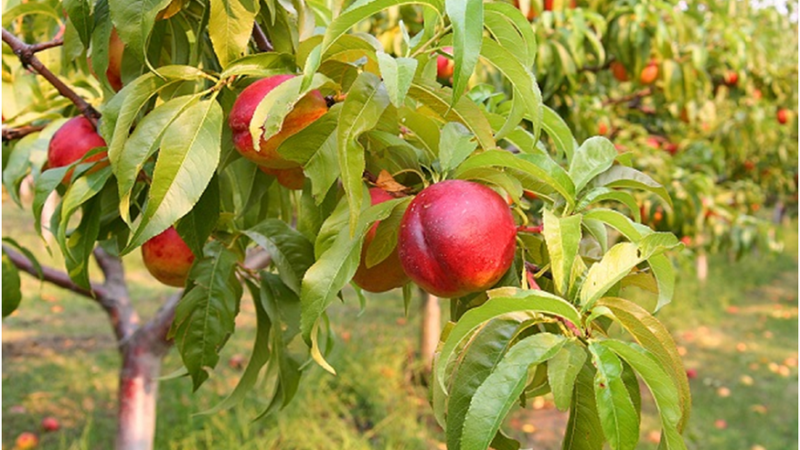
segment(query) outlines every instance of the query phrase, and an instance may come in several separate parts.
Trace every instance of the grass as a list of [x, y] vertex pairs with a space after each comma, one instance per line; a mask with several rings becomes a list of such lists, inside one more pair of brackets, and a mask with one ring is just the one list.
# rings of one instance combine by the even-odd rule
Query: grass
[[[255, 328], [254, 310], [246, 301], [237, 322], [237, 330], [225, 349], [213, 377], [195, 394], [188, 379], [165, 380], [160, 385], [156, 449], [440, 449], [443, 435], [432, 417], [424, 389], [413, 381], [419, 321], [414, 309], [407, 320], [398, 294], [373, 296], [361, 318], [352, 292], [345, 303], [333, 306], [329, 313], [339, 339], [330, 361], [338, 371], [336, 378], [314, 366], [304, 379], [295, 400], [280, 415], [254, 422], [253, 418], [266, 407], [270, 386], [258, 386], [241, 406], [213, 415], [195, 415], [222, 400], [232, 389], [242, 370], [228, 365], [233, 356], [248, 355]], [[711, 257], [709, 281], [700, 285], [688, 271], [680, 277], [674, 302], [659, 315], [674, 334], [688, 367], [698, 374], [691, 382], [695, 408], [686, 433], [691, 449], [797, 449], [797, 223], [786, 230], [786, 251], [780, 254], [753, 256], [735, 263], [722, 256]], [[3, 322], [2, 439], [4, 448], [13, 448], [13, 441], [22, 431], [38, 431], [42, 416], [56, 416], [63, 426], [59, 432], [40, 435], [45, 449], [107, 449], [113, 441], [117, 371], [120, 361], [106, 317], [95, 304], [25, 277], [23, 283], [25, 299], [20, 311]], [[533, 408], [515, 413], [505, 426], [528, 447], [560, 449], [560, 434], [567, 416], [552, 409], [552, 403], [545, 399], [533, 402]], [[126, 260], [137, 308], [147, 318], [173, 290], [161, 287], [146, 274], [137, 253]], [[27, 214], [8, 204], [3, 209], [3, 233], [46, 255], [37, 239], [29, 233]], [[641, 449], [653, 449], [658, 426], [652, 401], [645, 401]], [[163, 374], [180, 368], [180, 358], [174, 350], [165, 358]]]

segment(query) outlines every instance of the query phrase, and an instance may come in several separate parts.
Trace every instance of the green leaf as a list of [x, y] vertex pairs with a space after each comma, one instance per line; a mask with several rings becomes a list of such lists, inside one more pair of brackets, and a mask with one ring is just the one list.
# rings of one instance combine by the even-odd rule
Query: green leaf
[[582, 237], [581, 228], [582, 216], [576, 215], [560, 218], [555, 216], [550, 210], [544, 209], [543, 222], [544, 227], [542, 232], [546, 241], [551, 263], [551, 269], [557, 295], [566, 295], [569, 291], [569, 284], [573, 263], [578, 256], [579, 245]]
[[84, 47], [89, 48], [91, 36], [93, 30], [94, 24], [92, 15], [91, 6], [88, 0], [63, 0], [63, 6], [66, 11], [69, 18], [76, 30]]
[[575, 211], [582, 211], [592, 204], [608, 201], [616, 201], [626, 206], [631, 212], [637, 222], [641, 222], [641, 215], [639, 207], [635, 197], [627, 191], [618, 191], [603, 187], [594, 188], [587, 192], [585, 196], [579, 201]]
[[[289, 350], [289, 346], [294, 338], [299, 332], [300, 308], [299, 297], [290, 289], [274, 274], [261, 272], [261, 302], [270, 318], [273, 324], [271, 346], [274, 353], [271, 363], [277, 362], [278, 376], [272, 401], [265, 411], [259, 415], [257, 420], [285, 407], [296, 394], [302, 373], [300, 362]], [[303, 355], [304, 359], [307, 359], [307, 355]]]
[[[330, 246], [320, 254], [316, 261], [307, 271], [302, 281], [301, 288], [301, 305], [302, 309], [301, 326], [303, 337], [307, 344], [311, 344], [312, 330], [319, 319], [338, 293], [350, 280], [355, 273], [360, 259], [360, 254], [364, 236], [373, 222], [386, 219], [394, 207], [403, 199], [397, 199], [381, 203], [367, 208], [360, 216], [354, 234], [350, 233], [346, 227], [337, 227], [338, 233]], [[363, 193], [359, 205], [367, 198]]]
[[202, 250], [216, 226], [221, 212], [220, 203], [220, 190], [218, 177], [213, 177], [198, 201], [194, 206], [190, 212], [180, 219], [175, 229], [187, 245], [196, 256], [202, 254]]
[[613, 144], [608, 139], [601, 137], [593, 137], [586, 140], [576, 151], [570, 165], [569, 173], [575, 185], [576, 192], [580, 192], [593, 178], [606, 171], [611, 167], [614, 161], [617, 156], [617, 152]]
[[653, 354], [660, 364], [667, 372], [678, 389], [680, 406], [682, 413], [682, 420], [678, 428], [682, 431], [691, 411], [691, 395], [687, 376], [680, 356], [674, 341], [666, 328], [654, 317], [641, 307], [632, 302], [619, 298], [606, 297], [598, 301], [597, 307], [604, 307], [611, 311], [614, 319], [646, 349]]
[[462, 98], [453, 104], [450, 91], [440, 87], [432, 82], [427, 82], [417, 79], [412, 85], [408, 94], [414, 100], [428, 107], [441, 117], [445, 122], [460, 122], [474, 134], [481, 148], [487, 150], [495, 148], [496, 144], [494, 140], [492, 128], [484, 114], [473, 102], [466, 97]]
[[145, 61], [147, 44], [155, 22], [156, 17], [160, 11], [167, 7], [171, 0], [108, 0], [112, 20], [121, 39], [136, 58], [140, 61]]
[[641, 377], [652, 393], [661, 418], [662, 426], [662, 447], [671, 450], [685, 450], [686, 446], [679, 432], [681, 420], [685, 421], [686, 416], [681, 417], [681, 410], [678, 403], [678, 395], [674, 385], [652, 354], [634, 345], [615, 340], [607, 340], [600, 343], [603, 347], [607, 347], [626, 361]]
[[[584, 215], [585, 219], [601, 221], [616, 229], [628, 239], [634, 242], [642, 241], [642, 237], [653, 233], [651, 229], [643, 225], [632, 222], [629, 218], [616, 211], [602, 208], [597, 208], [587, 211]], [[675, 281], [675, 271], [671, 262], [667, 256], [662, 254], [654, 254], [647, 260], [657, 280], [659, 292], [658, 297], [658, 302], [655, 311], [658, 311], [662, 307], [670, 302], [674, 293]]]
[[554, 356], [562, 347], [566, 339], [561, 336], [545, 333], [539, 333], [521, 340], [509, 350], [491, 374], [476, 391], [464, 421], [461, 450], [486, 450], [490, 444], [505, 417], [524, 390], [527, 380], [529, 366], [543, 363]]
[[[533, 74], [530, 69], [525, 67], [510, 51], [489, 38], [484, 37], [480, 55], [498, 69], [508, 80], [512, 84], [514, 93], [514, 101], [520, 101], [523, 106], [524, 115], [532, 122], [535, 137], [539, 135], [542, 121], [542, 96]], [[504, 125], [503, 130], [511, 131], [517, 122], [508, 126]], [[498, 134], [504, 135], [501, 130]]]
[[235, 76], [248, 76], [265, 77], [280, 74], [291, 73], [295, 68], [295, 62], [293, 56], [285, 53], [267, 52], [245, 56], [229, 63], [226, 69], [220, 74], [220, 78], [223, 79]]
[[472, 75], [477, 64], [483, 41], [483, 0], [445, 0], [445, 8], [453, 30], [453, 47], [455, 63], [453, 78], [453, 93], [452, 104], [456, 103], [466, 89], [468, 80]]
[[247, 46], [253, 31], [253, 24], [259, 8], [259, 3], [252, 0], [210, 0], [210, 12], [208, 26], [208, 32], [216, 55], [222, 68], [226, 68], [231, 62], [241, 57], [243, 53], [247, 50]]
[[639, 438], [639, 419], [628, 391], [621, 377], [622, 373], [622, 363], [613, 352], [595, 342], [589, 343], [589, 349], [593, 357], [593, 363], [597, 368], [594, 384], [596, 403], [603, 431], [613, 450], [630, 450], [635, 448]]
[[373, 239], [370, 243], [364, 261], [366, 268], [371, 268], [380, 263], [390, 256], [397, 246], [397, 239], [401, 220], [408, 206], [413, 199], [412, 197], [405, 197], [403, 201], [398, 203], [387, 219], [381, 221], [377, 228]]
[[299, 295], [302, 279], [308, 269], [314, 262], [314, 253], [313, 244], [301, 234], [286, 223], [277, 219], [267, 219], [243, 233], [249, 237], [268, 252], [277, 269], [282, 281], [293, 291]]
[[195, 391], [209, 376], [208, 371], [217, 365], [220, 351], [235, 328], [234, 318], [238, 312], [241, 288], [234, 274], [238, 259], [236, 253], [228, 249], [219, 241], [213, 241], [205, 246], [203, 257], [197, 259], [190, 273], [191, 286], [187, 289], [177, 306], [173, 323], [168, 335], [169, 338], [174, 339], [184, 364], [192, 378]]
[[435, 372], [438, 381], [446, 392], [445, 381], [445, 369], [456, 348], [483, 323], [493, 318], [504, 314], [528, 311], [553, 315], [564, 318], [577, 325], [581, 323], [578, 311], [570, 304], [564, 300], [552, 294], [539, 290], [517, 290], [505, 288], [500, 288], [488, 292], [490, 299], [482, 305], [466, 312], [458, 321], [450, 332], [440, 350], [438, 367]]
[[209, 415], [232, 407], [243, 400], [255, 385], [262, 367], [269, 361], [271, 355], [269, 340], [273, 325], [262, 304], [260, 296], [260, 291], [247, 280], [247, 285], [250, 290], [256, 313], [256, 331], [250, 358], [242, 376], [233, 391], [223, 400], [208, 410], [196, 414]]
[[191, 210], [201, 196], [216, 170], [220, 155], [222, 124], [222, 110], [218, 103], [213, 98], [199, 102], [183, 112], [163, 135], [158, 159], [156, 163], [145, 209], [142, 218], [125, 252], [132, 250], [175, 223], [181, 217]]
[[[547, 156], [543, 155], [520, 154], [516, 155], [503, 150], [492, 150], [474, 155], [462, 163], [454, 176], [458, 178], [460, 173], [473, 168], [489, 166], [504, 167], [521, 171], [532, 176], [561, 194], [569, 204], [574, 204], [575, 188], [568, 174], [559, 166]], [[522, 179], [523, 187], [526, 187], [526, 180]]]
[[[533, 67], [538, 49], [536, 37], [529, 22], [519, 9], [508, 3], [496, 2], [484, 4], [484, 24], [489, 31], [501, 45], [511, 51], [521, 53], [522, 57], [518, 58], [525, 67]], [[513, 35], [518, 34], [519, 42]], [[508, 40], [503, 38], [509, 36]]]
[[[357, 141], [360, 135], [376, 126], [382, 113], [388, 106], [390, 102], [386, 88], [377, 76], [368, 72], [362, 72], [354, 82], [343, 104], [339, 117], [339, 123], [337, 135], [339, 163], [343, 187], [350, 205], [360, 205], [360, 199], [362, 192], [362, 178], [365, 167], [364, 147]], [[358, 223], [360, 207], [350, 207], [350, 232], [354, 233]]]
[[118, 184], [120, 204], [120, 215], [126, 223], [131, 224], [130, 213], [130, 197], [135, 184], [145, 163], [159, 148], [163, 135], [177, 118], [185, 111], [196, 104], [200, 97], [196, 95], [190, 95], [175, 98], [157, 107], [144, 117], [124, 144], [121, 151], [115, 159], [116, 165], [114, 169]]
[[460, 350], [459, 355], [458, 365], [454, 370], [449, 385], [449, 394], [446, 406], [447, 415], [445, 428], [447, 437], [447, 450], [460, 450], [464, 421], [468, 411], [475, 392], [492, 372], [508, 350], [519, 333], [521, 324], [527, 317], [520, 315], [508, 314], [492, 319], [487, 322], [477, 331], [473, 334], [464, 348]]
[[587, 359], [586, 349], [575, 340], [569, 340], [564, 345], [560, 351], [549, 361], [547, 366], [549, 383], [552, 391], [556, 407], [563, 412], [569, 409], [572, 402], [572, 395], [575, 388], [576, 380]]
[[[70, 234], [67, 240], [58, 239], [62, 246], [62, 252], [65, 257], [65, 265], [69, 276], [77, 285], [89, 290], [91, 286], [88, 271], [89, 260], [95, 247], [95, 243], [99, 234], [102, 206], [99, 201], [92, 201], [83, 205], [80, 224]], [[68, 221], [62, 220], [62, 226]]]
[[596, 405], [593, 382], [596, 370], [589, 364], [584, 364], [580, 370], [576, 379], [570, 409], [570, 414], [562, 446], [562, 450], [603, 450], [605, 440]]
[[448, 122], [441, 130], [439, 149], [439, 158], [442, 172], [446, 172], [455, 168], [465, 160], [477, 147], [477, 142], [472, 141], [474, 137], [465, 126], [457, 122]]
[[393, 6], [409, 4], [415, 4], [424, 5], [432, 8], [441, 16], [444, 7], [443, 0], [361, 0], [353, 3], [327, 26], [322, 45], [323, 47], [322, 53], [324, 54], [337, 40], [356, 24], [383, 10]]
[[294, 77], [281, 83], [270, 91], [259, 103], [254, 112], [250, 122], [249, 129], [256, 151], [260, 151], [260, 142], [268, 140], [280, 132], [286, 117], [294, 108], [296, 104], [310, 92], [319, 88], [331, 82], [328, 78], [321, 74], [315, 74], [309, 86], [305, 90], [301, 90], [303, 80], [302, 77]]
[[672, 201], [667, 190], [661, 185], [645, 174], [635, 169], [621, 165], [614, 165], [607, 170], [596, 177], [593, 181], [593, 186], [617, 187], [639, 189], [649, 191], [654, 193], [660, 197], [672, 208]]
[[41, 280], [43, 279], [43, 270], [41, 265], [38, 261], [35, 255], [28, 249], [19, 244], [17, 241], [12, 238], [6, 236], [2, 238], [2, 241], [14, 247], [28, 259], [36, 272], [35, 276]]
[[[138, 78], [126, 86], [101, 108], [103, 117], [99, 124], [99, 133], [107, 139], [108, 145], [109, 159], [116, 172], [123, 155], [123, 148], [133, 124], [140, 113], [149, 103], [153, 97], [170, 83], [152, 73], [148, 73]], [[199, 69], [183, 66], [168, 66], [159, 68], [163, 76], [167, 75], [178, 80], [192, 80], [204, 75]]]
[[395, 58], [383, 52], [378, 52], [377, 56], [381, 74], [390, 98], [392, 104], [399, 108], [404, 104], [406, 95], [411, 86], [418, 63], [417, 59], [401, 57]]
[[679, 245], [676, 237], [669, 233], [652, 233], [643, 238], [636, 244], [627, 242], [615, 245], [605, 254], [600, 262], [595, 264], [590, 268], [580, 293], [581, 304], [584, 311], [590, 308], [594, 302], [631, 271], [635, 267], [642, 262], [651, 258], [655, 255]]
[[17, 309], [22, 299], [21, 286], [21, 282], [18, 269], [13, 263], [4, 250], [2, 252], [2, 318], [7, 317]]
[[51, 169], [44, 171], [36, 180], [34, 198], [32, 207], [34, 218], [34, 228], [41, 238], [42, 236], [42, 231], [41, 216], [46, 202], [51, 193], [60, 185], [64, 177], [71, 166], [65, 166], [59, 168]]
[[547, 106], [543, 106], [543, 116], [542, 127], [554, 142], [557, 149], [566, 156], [568, 162], [571, 162], [574, 154], [578, 147], [577, 142], [573, 136], [568, 126], [560, 116]]

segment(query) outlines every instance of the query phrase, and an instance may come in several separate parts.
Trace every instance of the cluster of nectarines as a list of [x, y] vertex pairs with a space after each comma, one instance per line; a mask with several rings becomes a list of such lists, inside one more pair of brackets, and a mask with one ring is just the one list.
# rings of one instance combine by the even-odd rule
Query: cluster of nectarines
[[[410, 279], [428, 291], [440, 297], [457, 297], [487, 289], [496, 283], [509, 268], [513, 260], [516, 244], [516, 227], [507, 202], [498, 193], [478, 183], [450, 179], [423, 189], [410, 204], [401, 221], [397, 246], [387, 258], [372, 267], [366, 267], [365, 260], [368, 248], [375, 236], [378, 223], [374, 224], [365, 237], [361, 262], [354, 277], [355, 283], [369, 292], [383, 292], [406, 284]], [[313, 91], [300, 100], [286, 117], [279, 132], [267, 139], [262, 133], [259, 149], [255, 148], [250, 130], [250, 123], [259, 103], [273, 89], [294, 76], [278, 75], [259, 80], [244, 89], [232, 107], [229, 120], [235, 147], [242, 156], [258, 165], [261, 170], [276, 177], [279, 183], [291, 189], [302, 189], [304, 181], [303, 169], [299, 163], [284, 158], [276, 151], [281, 143], [309, 125], [328, 111], [326, 101], [318, 91]], [[142, 257], [145, 265], [152, 275], [164, 284], [183, 287], [196, 257], [173, 226], [142, 244]], [[49, 160], [51, 168], [67, 165], [81, 158], [91, 149], [105, 144], [90, 121], [81, 116], [70, 120], [54, 135], [50, 143]], [[370, 191], [372, 204], [377, 204], [393, 198], [388, 192], [373, 187]], [[101, 152], [90, 160], [95, 160], [106, 156]]]
[[[648, 85], [653, 83], [657, 80], [659, 73], [659, 63], [655, 60], [650, 60], [647, 65], [642, 70], [639, 77], [639, 82], [644, 85]], [[626, 67], [619, 61], [615, 61], [610, 62], [609, 67], [615, 79], [620, 82], [624, 82], [629, 81], [629, 79]]]
[[[372, 292], [383, 292], [406, 284], [410, 279], [428, 292], [440, 297], [453, 298], [488, 289], [500, 280], [512, 264], [516, 247], [516, 226], [507, 203], [498, 193], [481, 184], [460, 180], [449, 180], [434, 184], [422, 190], [410, 204], [401, 221], [396, 248], [385, 260], [370, 268], [365, 265], [366, 252], [375, 236], [376, 223], [365, 238], [360, 265], [353, 279], [362, 289]], [[370, 192], [373, 205], [389, 200], [393, 197], [379, 188], [372, 188]]]

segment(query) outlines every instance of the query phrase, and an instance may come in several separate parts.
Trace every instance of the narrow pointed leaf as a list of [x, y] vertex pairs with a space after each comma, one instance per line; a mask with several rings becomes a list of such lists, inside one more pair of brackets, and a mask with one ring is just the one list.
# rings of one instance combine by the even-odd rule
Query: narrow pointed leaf
[[528, 370], [530, 366], [543, 363], [554, 356], [564, 344], [566, 338], [548, 333], [539, 333], [521, 340], [509, 350], [491, 374], [475, 393], [464, 421], [461, 450], [487, 450], [490, 444], [505, 417], [524, 390], [528, 376]]

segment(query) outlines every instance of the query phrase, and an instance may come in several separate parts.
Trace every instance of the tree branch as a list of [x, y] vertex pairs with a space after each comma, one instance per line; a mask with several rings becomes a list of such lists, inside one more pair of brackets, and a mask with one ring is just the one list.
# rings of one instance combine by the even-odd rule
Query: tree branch
[[615, 61], [615, 59], [613, 58], [608, 58], [603, 65], [597, 66], [586, 66], [581, 68], [580, 71], [585, 72], [592, 72], [594, 73], [606, 70], [610, 68], [611, 63]]
[[653, 91], [651, 87], [637, 92], [632, 93], [628, 95], [617, 98], [610, 98], [602, 102], [602, 106], [607, 106], [615, 104], [623, 103], [635, 100], [651, 95]]
[[256, 46], [260, 52], [270, 52], [274, 51], [274, 48], [263, 30], [257, 22], [254, 22], [252, 34], [253, 38], [255, 42]]
[[5, 142], [14, 140], [19, 139], [28, 135], [35, 132], [40, 131], [46, 127], [39, 124], [39, 126], [28, 125], [16, 128], [2, 128], [2, 141]]
[[97, 301], [102, 304], [101, 299], [105, 297], [106, 293], [103, 287], [92, 284], [90, 289], [86, 289], [74, 283], [67, 274], [56, 269], [46, 266], [42, 266], [42, 273], [38, 272], [36, 266], [25, 256], [11, 249], [11, 248], [3, 244], [2, 249], [17, 268], [35, 277], [70, 291]]
[[97, 121], [100, 117], [100, 113], [42, 64], [42, 63], [35, 55], [36, 52], [59, 45], [63, 40], [59, 38], [47, 43], [31, 45], [25, 43], [4, 28], [2, 29], [2, 38], [5, 43], [9, 45], [14, 52], [18, 57], [25, 68], [30, 67], [47, 80], [52, 85], [56, 88], [61, 95], [69, 99], [79, 110], [84, 115], [97, 127]]
[[145, 340], [149, 349], [159, 356], [163, 356], [172, 345], [172, 341], [167, 339], [167, 335], [174, 319], [175, 312], [178, 304], [184, 292], [182, 291], [169, 297], [167, 300], [151, 319], [137, 330], [133, 336], [133, 340]]

